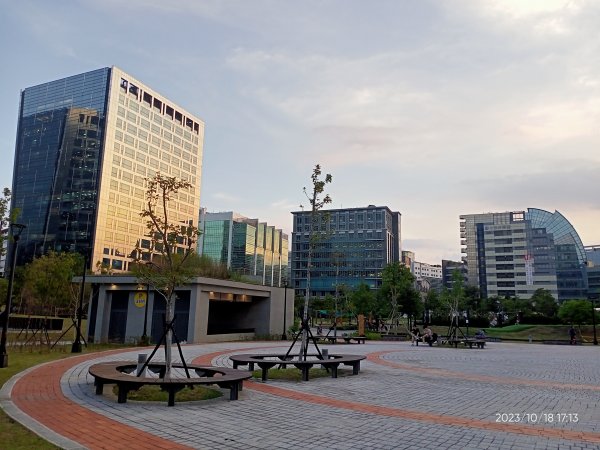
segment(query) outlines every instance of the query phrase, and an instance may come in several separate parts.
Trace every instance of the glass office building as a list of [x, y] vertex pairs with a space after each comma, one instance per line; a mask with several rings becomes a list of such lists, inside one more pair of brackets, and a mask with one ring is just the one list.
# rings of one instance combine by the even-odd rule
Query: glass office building
[[223, 264], [235, 272], [247, 278], [268, 286], [282, 286], [288, 281], [288, 236], [280, 230], [256, 219], [251, 219], [233, 212], [207, 213], [203, 207], [200, 217], [200, 226], [202, 233], [198, 247], [198, 253]]
[[543, 288], [551, 292], [553, 296], [559, 300], [587, 298], [586, 256], [583, 245], [573, 226], [557, 211], [553, 213], [535, 208], [530, 208], [526, 211], [478, 214], [461, 216], [461, 243], [464, 247], [461, 251], [467, 255], [462, 259], [466, 263], [468, 283], [479, 287], [482, 297], [509, 297], [530, 298], [537, 289]]
[[304, 295], [306, 290], [309, 243], [311, 231], [320, 234], [321, 238], [314, 245], [311, 264], [311, 296], [324, 296], [328, 294], [334, 295], [338, 286], [343, 285], [353, 288], [363, 283], [374, 289], [380, 288], [382, 281], [382, 270], [387, 264], [401, 261], [401, 213], [392, 211], [387, 207], [370, 206], [363, 208], [356, 208], [327, 210], [321, 213], [326, 219], [312, 225], [310, 211], [293, 212], [293, 222], [291, 268], [292, 282], [297, 294]]
[[27, 226], [21, 237], [18, 256], [20, 265], [48, 251], [89, 252], [92, 267], [102, 264], [116, 271], [127, 270], [131, 253], [136, 245], [148, 245], [145, 225], [139, 214], [143, 207], [145, 192], [145, 178], [160, 173], [189, 181], [194, 187], [179, 193], [170, 204], [172, 219], [179, 223], [196, 224], [199, 205], [204, 126], [202, 121], [118, 68], [112, 66], [27, 88], [21, 92], [13, 177], [13, 207], [19, 210], [19, 222]]

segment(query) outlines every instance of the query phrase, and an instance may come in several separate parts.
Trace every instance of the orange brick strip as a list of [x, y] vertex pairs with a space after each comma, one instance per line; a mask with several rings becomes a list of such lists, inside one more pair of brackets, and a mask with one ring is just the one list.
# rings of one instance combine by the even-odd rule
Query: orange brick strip
[[139, 450], [151, 448], [160, 449], [186, 449], [190, 448], [150, 434], [93, 412], [66, 398], [61, 391], [60, 380], [64, 373], [76, 365], [88, 360], [111, 354], [122, 353], [122, 350], [84, 355], [65, 359], [43, 365], [31, 371], [16, 382], [11, 393], [11, 400], [23, 412], [55, 432], [76, 442], [90, 449], [122, 449]]
[[[497, 383], [547, 387], [552, 388], [575, 389], [600, 391], [600, 386], [596, 385], [580, 384], [571, 384], [538, 380], [530, 380], [484, 375], [470, 374], [442, 369], [436, 369], [430, 368], [427, 372], [428, 375], [457, 378], [464, 380]], [[423, 374], [422, 368], [386, 360], [380, 358], [385, 354], [398, 352], [396, 350], [389, 350], [370, 353], [367, 357], [368, 360], [374, 363], [404, 370], [417, 372]]]
[[[336, 399], [303, 392], [299, 392], [258, 382], [246, 381], [243, 386], [253, 390], [294, 400], [365, 413], [425, 422], [441, 425], [457, 426], [524, 435], [534, 436], [592, 443], [600, 443], [600, 433], [577, 431], [518, 424], [490, 422], [471, 418], [458, 417], [406, 410]], [[395, 351], [383, 351], [373, 353], [368, 355], [368, 360], [395, 367], [404, 365], [397, 364], [381, 360], [380, 356]], [[217, 357], [230, 352], [222, 351], [201, 356], [193, 362], [199, 364], [210, 364], [213, 358]], [[565, 387], [570, 385], [560, 385]]]

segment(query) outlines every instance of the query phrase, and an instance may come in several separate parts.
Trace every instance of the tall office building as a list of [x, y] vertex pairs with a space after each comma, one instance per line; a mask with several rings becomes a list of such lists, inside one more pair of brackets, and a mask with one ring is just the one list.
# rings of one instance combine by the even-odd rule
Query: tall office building
[[19, 246], [19, 260], [21, 264], [51, 250], [59, 252], [66, 251], [91, 252], [91, 265], [103, 264], [117, 271], [127, 270], [130, 254], [138, 243], [143, 247], [149, 245], [144, 221], [139, 214], [142, 209], [146, 191], [144, 178], [159, 173], [189, 181], [194, 187], [179, 192], [169, 204], [171, 221], [197, 225], [199, 207], [204, 125], [198, 118], [118, 68], [112, 66], [27, 88], [21, 92], [13, 178], [13, 207], [20, 210], [19, 222], [26, 225]]
[[542, 288], [550, 291], [555, 298], [562, 300], [587, 297], [587, 278], [585, 273], [586, 255], [581, 241], [576, 231], [566, 218], [557, 211], [553, 213], [539, 209], [530, 208], [526, 211], [465, 215], [461, 216], [461, 244], [466, 247], [461, 250], [467, 255], [462, 260], [466, 262], [468, 283], [479, 287], [482, 297], [509, 297], [530, 298], [537, 289]]
[[226, 265], [230, 269], [243, 276], [268, 286], [282, 286], [288, 281], [288, 236], [279, 229], [258, 220], [245, 217], [234, 212], [207, 213], [203, 207], [200, 216], [200, 227], [202, 234], [198, 244], [198, 252]]
[[328, 294], [335, 295], [336, 287], [342, 284], [352, 288], [364, 283], [373, 289], [381, 287], [383, 267], [392, 262], [399, 262], [401, 257], [401, 213], [392, 211], [386, 206], [380, 207], [371, 205], [364, 208], [338, 209], [323, 211], [322, 214], [327, 214], [328, 219], [321, 224], [311, 225], [311, 211], [293, 212], [293, 223], [291, 265], [291, 273], [293, 286], [298, 294], [304, 294], [307, 286], [307, 266], [310, 234], [312, 225], [314, 233], [320, 234], [321, 239], [314, 244], [311, 265], [311, 296], [324, 296]]

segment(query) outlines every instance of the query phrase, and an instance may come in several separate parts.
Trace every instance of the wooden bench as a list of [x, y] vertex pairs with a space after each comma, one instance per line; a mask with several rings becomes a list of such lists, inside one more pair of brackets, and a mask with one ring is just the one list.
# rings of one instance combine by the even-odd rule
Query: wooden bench
[[355, 342], [359, 344], [366, 342], [366, 337], [362, 336], [313, 336], [317, 340], [328, 341], [331, 345], [339, 342], [343, 342], [347, 344], [351, 344], [351, 343]]
[[341, 365], [351, 366], [353, 371], [353, 375], [357, 375], [360, 370], [360, 361], [365, 359], [367, 356], [359, 355], [329, 355], [329, 359], [319, 359], [319, 355], [315, 354], [307, 355], [307, 361], [298, 360], [296, 355], [274, 354], [241, 354], [229, 356], [235, 370], [241, 365], [248, 366], [249, 370], [253, 371], [256, 364], [261, 370], [261, 377], [262, 381], [267, 381], [268, 377], [268, 370], [275, 366], [287, 367], [289, 365], [296, 367], [302, 372], [302, 381], [309, 381], [309, 371], [313, 366], [318, 365], [331, 370], [331, 378], [337, 378], [338, 374], [338, 367]]
[[477, 348], [483, 349], [485, 347], [486, 341], [482, 339], [468, 339], [464, 338], [466, 339], [451, 339], [444, 341], [450, 345], [454, 345], [455, 349], [456, 347], [457, 349], [459, 344], [464, 344], [465, 347], [473, 348], [474, 345]]
[[[187, 386], [192, 387], [196, 385], [216, 385], [230, 390], [230, 400], [237, 400], [239, 391], [243, 389], [243, 381], [252, 377], [251, 373], [243, 371], [226, 368], [209, 367], [187, 364], [188, 371], [195, 373], [195, 377], [186, 378], [181, 377], [164, 379], [166, 368], [164, 363], [148, 364], [148, 370], [158, 375], [158, 378], [133, 375], [137, 368], [137, 363], [118, 361], [94, 364], [89, 369], [89, 373], [93, 376], [97, 395], [102, 395], [104, 384], [116, 384], [118, 388], [118, 403], [126, 403], [128, 391], [136, 390], [145, 385], [157, 385], [164, 391], [168, 392], [168, 406], [174, 406], [175, 400], [175, 394]], [[171, 366], [177, 369], [184, 369], [183, 363], [176, 363]]]

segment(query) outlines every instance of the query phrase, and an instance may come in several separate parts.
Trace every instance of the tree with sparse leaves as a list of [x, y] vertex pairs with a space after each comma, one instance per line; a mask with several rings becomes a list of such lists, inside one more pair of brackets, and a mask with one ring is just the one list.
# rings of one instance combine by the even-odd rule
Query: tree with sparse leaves
[[[303, 191], [308, 199], [311, 206], [307, 263], [307, 281], [302, 318], [306, 324], [308, 319], [311, 279], [312, 255], [316, 244], [322, 239], [326, 232], [325, 228], [328, 221], [328, 214], [324, 214], [322, 210], [325, 205], [329, 204], [333, 201], [328, 194], [324, 194], [326, 185], [332, 182], [332, 178], [331, 174], [326, 174], [323, 179], [322, 174], [321, 166], [317, 164], [313, 170], [311, 177], [312, 187], [310, 191], [304, 186]], [[302, 335], [302, 346], [300, 352], [301, 356], [306, 357], [308, 342], [308, 335], [305, 329]]]
[[175, 289], [189, 282], [193, 277], [197, 276], [199, 259], [194, 257], [194, 249], [199, 235], [199, 231], [192, 221], [181, 223], [172, 220], [171, 216], [174, 212], [170, 203], [176, 194], [180, 191], [193, 190], [193, 185], [189, 182], [172, 177], [162, 175], [158, 173], [154, 177], [146, 179], [147, 188], [145, 208], [139, 214], [146, 219], [147, 237], [151, 245], [144, 247], [138, 245], [133, 253], [134, 264], [132, 270], [140, 283], [148, 284], [164, 297], [166, 304], [166, 323], [167, 329], [165, 343], [165, 361], [166, 367], [165, 378], [170, 378], [172, 363], [171, 359], [172, 329], [176, 297]]
[[4, 256], [5, 252], [4, 243], [7, 237], [3, 231], [8, 226], [10, 219], [9, 215], [9, 211], [11, 196], [11, 192], [9, 188], [4, 188], [2, 197], [0, 197], [0, 254]]
[[388, 301], [389, 313], [388, 321], [392, 326], [399, 318], [400, 312], [412, 316], [418, 313], [421, 305], [419, 292], [414, 287], [415, 278], [411, 273], [409, 268], [399, 262], [393, 262], [385, 266], [382, 272], [382, 281], [381, 292]]

